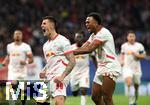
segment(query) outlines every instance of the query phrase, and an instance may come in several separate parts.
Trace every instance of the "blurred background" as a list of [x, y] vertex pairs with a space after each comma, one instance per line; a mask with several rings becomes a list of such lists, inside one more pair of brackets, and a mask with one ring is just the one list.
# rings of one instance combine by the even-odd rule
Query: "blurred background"
[[[91, 12], [99, 12], [103, 17], [103, 25], [109, 29], [112, 33], [114, 37], [117, 55], [118, 54], [119, 56], [121, 44], [123, 44], [126, 40], [126, 33], [128, 30], [132, 30], [136, 32], [137, 41], [141, 42], [144, 46], [147, 53], [147, 58], [144, 60], [142, 60], [142, 68], [143, 72], [142, 81], [142, 90], [141, 94], [150, 95], [150, 58], [149, 60], [150, 52], [150, 0], [0, 0], [0, 56], [0, 60], [4, 58], [6, 54], [6, 45], [14, 40], [12, 40], [13, 31], [17, 28], [21, 28], [23, 32], [24, 36], [24, 41], [31, 45], [33, 53], [35, 57], [35, 64], [29, 66], [29, 69], [35, 69], [35, 72], [29, 73], [32, 78], [36, 77], [36, 72], [42, 68], [43, 62], [43, 56], [42, 47], [46, 39], [42, 34], [40, 26], [42, 18], [47, 15], [52, 15], [57, 19], [58, 23], [58, 32], [63, 35], [70, 39], [71, 43], [74, 43], [74, 34], [78, 31], [83, 29], [86, 33], [88, 39], [89, 35], [85, 27], [85, 19], [87, 15]], [[124, 93], [124, 87], [122, 79], [120, 78], [116, 89], [116, 93]], [[3, 68], [5, 69], [0, 71], [1, 78], [3, 79], [7, 77], [7, 68]], [[94, 70], [91, 70], [91, 83], [94, 75]], [[91, 69], [94, 69], [93, 64], [90, 60], [91, 64]], [[89, 93], [90, 95], [90, 88]]]

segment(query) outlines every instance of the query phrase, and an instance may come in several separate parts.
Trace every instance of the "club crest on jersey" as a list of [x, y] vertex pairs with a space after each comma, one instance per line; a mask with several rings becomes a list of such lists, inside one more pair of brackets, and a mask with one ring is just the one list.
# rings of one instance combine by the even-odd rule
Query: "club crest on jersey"
[[57, 55], [55, 54], [57, 53], [50, 51], [46, 53], [46, 57], [51, 57], [49, 56]]

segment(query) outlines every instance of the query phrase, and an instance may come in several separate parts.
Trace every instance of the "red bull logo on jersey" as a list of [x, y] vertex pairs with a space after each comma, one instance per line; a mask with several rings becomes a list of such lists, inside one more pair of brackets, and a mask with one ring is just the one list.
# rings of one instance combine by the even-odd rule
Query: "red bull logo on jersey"
[[50, 51], [46, 53], [46, 57], [50, 57], [54, 55], [56, 55], [56, 53], [51, 51]]

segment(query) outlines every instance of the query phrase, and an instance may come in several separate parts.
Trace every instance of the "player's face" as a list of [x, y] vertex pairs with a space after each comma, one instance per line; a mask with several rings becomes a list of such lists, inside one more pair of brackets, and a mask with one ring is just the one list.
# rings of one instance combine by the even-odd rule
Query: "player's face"
[[135, 42], [136, 38], [135, 34], [133, 33], [129, 33], [127, 37], [128, 42], [133, 44]]
[[85, 23], [87, 28], [90, 33], [93, 33], [96, 29], [95, 30], [97, 23], [93, 17], [87, 17]]
[[44, 36], [46, 36], [50, 34], [52, 29], [53, 29], [54, 25], [54, 24], [47, 19], [45, 19], [44, 21], [43, 19], [41, 26]]
[[22, 32], [17, 30], [17, 31], [14, 32], [14, 36], [13, 37], [14, 41], [22, 41], [23, 36]]
[[84, 38], [82, 34], [76, 33], [75, 36], [75, 42], [78, 43], [83, 43], [84, 42]]

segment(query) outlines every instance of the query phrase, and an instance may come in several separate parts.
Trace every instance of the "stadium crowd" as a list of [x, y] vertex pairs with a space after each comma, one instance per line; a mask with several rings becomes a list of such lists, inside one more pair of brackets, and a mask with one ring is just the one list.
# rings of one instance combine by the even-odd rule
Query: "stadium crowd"
[[[58, 25], [58, 29], [61, 34], [64, 35], [71, 40], [72, 44], [74, 42], [73, 38], [75, 33], [79, 30], [83, 30], [87, 33], [87, 31], [84, 25], [87, 14], [93, 11], [98, 11], [102, 14], [103, 18], [103, 25], [110, 29], [113, 34], [115, 40], [116, 48], [117, 53], [120, 53], [120, 48], [121, 44], [125, 41], [127, 31], [132, 30], [136, 32], [137, 38], [139, 42], [143, 43], [148, 54], [150, 55], [150, 39], [149, 41], [150, 35], [150, 5], [149, 0], [126, 0], [122, 1], [118, 0], [109, 0], [109, 2], [106, 0], [1, 0], [0, 5], [1, 9], [0, 10], [0, 56], [6, 55], [6, 44], [12, 41], [12, 35], [13, 31], [17, 28], [21, 28], [24, 34], [24, 41], [28, 43], [32, 46], [33, 54], [36, 55], [43, 55], [42, 46], [45, 40], [42, 35], [40, 27], [41, 19], [43, 16], [50, 15], [56, 17], [59, 22]], [[88, 38], [89, 34], [87, 34]]]

